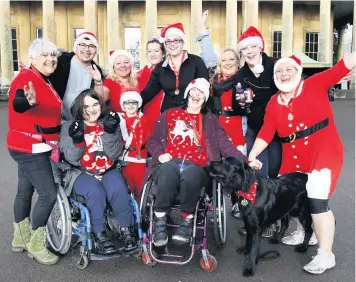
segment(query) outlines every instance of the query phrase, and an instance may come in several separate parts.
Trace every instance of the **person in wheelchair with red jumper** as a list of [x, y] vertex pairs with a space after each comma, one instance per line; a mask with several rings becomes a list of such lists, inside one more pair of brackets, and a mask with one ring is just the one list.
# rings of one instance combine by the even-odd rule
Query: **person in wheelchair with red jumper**
[[154, 227], [153, 244], [157, 247], [165, 246], [168, 242], [167, 229], [167, 214], [178, 198], [181, 208], [181, 215], [182, 219], [179, 227], [171, 239], [175, 242], [182, 244], [189, 243], [192, 233], [193, 217], [202, 187], [206, 187], [210, 183], [210, 178], [206, 168], [208, 162], [231, 156], [245, 158], [230, 142], [217, 117], [208, 111], [206, 103], [209, 97], [209, 82], [203, 78], [197, 78], [188, 85], [184, 94], [185, 103], [182, 107], [169, 109], [160, 116], [152, 133], [147, 143], [148, 150], [152, 157], [151, 168], [155, 171], [152, 176], [156, 189], [154, 207]]
[[[130, 197], [127, 186], [120, 171], [116, 169], [115, 163], [119, 159], [123, 146], [120, 125], [120, 118], [116, 112], [106, 112], [103, 100], [94, 90], [88, 89], [81, 92], [74, 101], [71, 107], [73, 119], [64, 123], [61, 130], [60, 147], [66, 161], [74, 167], [68, 173], [72, 174], [70, 177], [74, 193], [83, 197], [90, 214], [96, 254], [106, 255], [116, 253], [116, 249], [109, 239], [105, 230], [105, 211], [108, 202], [112, 210], [113, 219], [113, 228], [115, 232], [122, 234], [124, 241], [124, 247], [126, 251], [136, 248], [136, 241], [130, 229], [132, 222], [133, 210], [130, 203]], [[71, 187], [64, 187], [70, 190]]]

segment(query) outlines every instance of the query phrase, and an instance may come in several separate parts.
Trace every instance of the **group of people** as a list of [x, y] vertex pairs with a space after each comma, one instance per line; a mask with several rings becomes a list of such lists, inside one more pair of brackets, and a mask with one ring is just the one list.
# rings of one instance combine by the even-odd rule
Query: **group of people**
[[[355, 53], [349, 55], [333, 67], [306, 80], [301, 80], [302, 67], [299, 59], [294, 56], [277, 60], [264, 53], [264, 36], [254, 27], [249, 27], [239, 38], [237, 49], [224, 49], [218, 57], [214, 52], [209, 32], [205, 25], [208, 13], [204, 12], [197, 40], [201, 47], [201, 57], [184, 51], [185, 35], [182, 23], [173, 24], [162, 29], [160, 38], [148, 41], [146, 47], [149, 64], [136, 73], [132, 56], [125, 50], [110, 51], [108, 77], [104, 76], [103, 71], [93, 60], [97, 53], [98, 42], [94, 33], [84, 32], [75, 39], [73, 53], [59, 52], [57, 47], [49, 40], [37, 39], [32, 42], [29, 49], [30, 66], [22, 68], [11, 84], [9, 94], [9, 126], [7, 144], [11, 157], [18, 163], [18, 188], [14, 205], [15, 220], [12, 247], [14, 252], [27, 250], [29, 256], [44, 264], [55, 264], [59, 258], [47, 249], [45, 242], [45, 227], [56, 200], [56, 180], [52, 171], [62, 159], [72, 166], [63, 178], [67, 194], [75, 193], [84, 197], [90, 213], [96, 253], [109, 254], [117, 252], [105, 231], [105, 207], [108, 202], [112, 209], [114, 220], [113, 229], [123, 234], [125, 249], [130, 250], [136, 247], [135, 237], [130, 228], [132, 213], [128, 188], [138, 202], [146, 176], [151, 173], [156, 186], [154, 210], [154, 246], [167, 245], [167, 214], [179, 194], [182, 222], [172, 238], [177, 243], [188, 243], [191, 237], [194, 210], [202, 187], [208, 187], [211, 180], [206, 169], [207, 162], [231, 156], [248, 159], [249, 165], [257, 169], [261, 176], [274, 178], [281, 174], [296, 171], [309, 172], [308, 193], [316, 236], [319, 241], [318, 255], [303, 268], [312, 273], [321, 273], [336, 264], [332, 249], [335, 225], [333, 215], [328, 206], [328, 200], [335, 188], [343, 164], [343, 147], [337, 132], [326, 90], [355, 68]], [[299, 244], [304, 238], [303, 228], [298, 223], [298, 230], [282, 240], [289, 245]], [[239, 216], [236, 194], [231, 194], [233, 216]], [[35, 189], [39, 196], [30, 220], [31, 200]], [[277, 227], [273, 226], [263, 232], [265, 237], [272, 236]], [[147, 170], [146, 165], [149, 156], [153, 157]], [[240, 69], [240, 59], [245, 61]], [[115, 169], [119, 162], [121, 170]]]

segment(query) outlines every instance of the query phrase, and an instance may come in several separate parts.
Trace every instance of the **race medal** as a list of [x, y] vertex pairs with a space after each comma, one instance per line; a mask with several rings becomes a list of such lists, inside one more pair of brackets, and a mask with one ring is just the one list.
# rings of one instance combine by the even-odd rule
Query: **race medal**
[[175, 95], [179, 95], [179, 89], [177, 89], [174, 91]]
[[142, 156], [139, 154], [138, 153], [137, 159], [140, 160], [142, 159]]
[[291, 121], [295, 118], [294, 117], [292, 113], [289, 113], [288, 116], [288, 120]]
[[85, 154], [83, 157], [84, 162], [85, 161], [89, 161], [90, 158], [89, 155]]
[[241, 202], [242, 207], [243, 206], [247, 206], [248, 205], [248, 201], [245, 199], [244, 198]]

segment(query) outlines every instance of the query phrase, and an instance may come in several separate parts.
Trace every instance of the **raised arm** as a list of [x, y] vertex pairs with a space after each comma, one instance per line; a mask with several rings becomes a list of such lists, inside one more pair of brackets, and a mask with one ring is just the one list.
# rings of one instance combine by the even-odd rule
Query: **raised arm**
[[161, 67], [160, 63], [158, 66], [156, 66], [152, 73], [148, 82], [145, 87], [141, 92], [141, 96], [143, 100], [143, 105], [147, 104], [148, 102], [152, 100], [157, 93], [161, 90], [161, 85], [159, 81], [159, 68]]

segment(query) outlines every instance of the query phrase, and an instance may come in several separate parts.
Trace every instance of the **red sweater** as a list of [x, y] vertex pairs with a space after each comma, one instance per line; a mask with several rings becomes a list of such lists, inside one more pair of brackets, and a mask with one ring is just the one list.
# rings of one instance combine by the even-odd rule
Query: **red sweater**
[[[47, 84], [36, 69], [23, 68], [15, 78], [11, 84], [9, 92], [8, 113], [8, 120], [9, 130], [7, 136], [7, 147], [12, 150], [28, 153], [37, 153], [50, 151], [51, 147], [47, 144], [26, 135], [23, 133], [32, 134], [37, 134], [47, 141], [58, 141], [61, 122], [61, 116], [62, 102], [52, 86]], [[23, 89], [25, 85], [28, 85], [31, 80], [36, 94], [36, 105], [23, 113], [15, 112], [13, 106], [13, 101], [15, 98], [17, 89]], [[44, 134], [39, 131], [39, 127], [43, 129], [43, 132], [49, 133], [51, 134]], [[56, 133], [56, 128], [58, 129]]]

